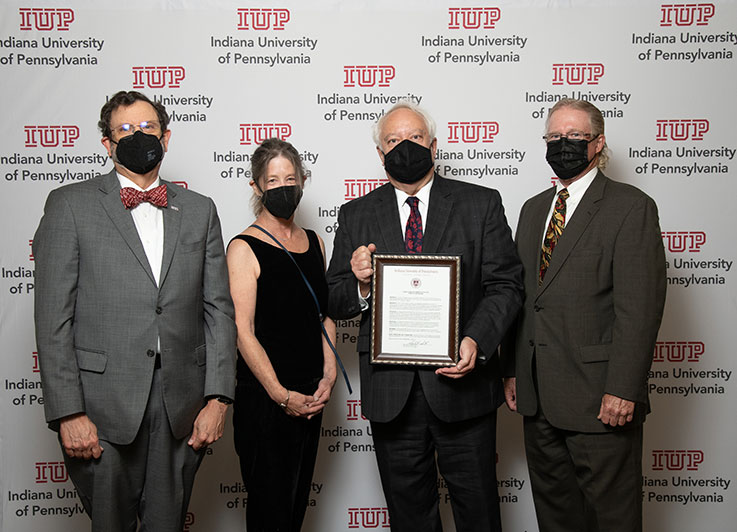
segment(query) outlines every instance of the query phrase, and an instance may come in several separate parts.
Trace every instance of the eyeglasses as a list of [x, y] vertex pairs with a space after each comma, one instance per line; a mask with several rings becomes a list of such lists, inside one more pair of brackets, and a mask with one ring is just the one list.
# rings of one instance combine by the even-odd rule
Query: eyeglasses
[[585, 133], [574, 131], [565, 135], [558, 133], [552, 133], [542, 136], [543, 140], [548, 143], [557, 141], [562, 138], [566, 138], [572, 140], [585, 140], [589, 141], [599, 136], [591, 133]]
[[143, 133], [155, 135], [161, 133], [161, 127], [159, 122], [155, 120], [148, 121], [143, 121], [137, 124], [124, 123], [112, 129], [120, 138], [134, 134], [137, 128], [143, 132]]

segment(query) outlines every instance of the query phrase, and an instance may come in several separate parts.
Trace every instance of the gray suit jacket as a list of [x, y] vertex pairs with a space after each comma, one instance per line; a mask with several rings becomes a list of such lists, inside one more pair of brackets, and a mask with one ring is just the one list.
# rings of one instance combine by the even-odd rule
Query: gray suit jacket
[[[358, 342], [361, 377], [362, 412], [372, 421], [385, 422], [397, 417], [406, 402], [416, 370], [420, 377], [424, 394], [435, 415], [446, 422], [458, 421], [482, 415], [496, 409], [503, 400], [497, 354], [498, 345], [520, 307], [522, 296], [521, 269], [499, 194], [495, 190], [443, 178], [436, 174], [431, 189], [428, 208], [428, 223], [424, 229], [423, 253], [458, 254], [462, 256], [460, 335], [472, 337], [479, 345], [481, 359], [472, 372], [458, 380], [435, 375], [434, 370], [369, 364], [371, 309], [362, 313]], [[387, 184], [358, 199], [345, 204], [340, 210], [332, 257], [327, 275], [330, 290], [329, 314], [336, 319], [351, 318], [360, 313], [356, 279], [351, 271], [350, 260], [353, 251], [360, 246], [375, 242], [378, 252], [405, 252], [403, 235], [393, 186]]]
[[137, 432], [146, 406], [153, 376], [157, 338], [160, 338], [164, 402], [174, 437], [181, 438], [191, 432], [194, 419], [210, 394], [233, 397], [235, 381], [235, 327], [219, 220], [212, 200], [164, 181], [167, 187], [169, 205], [164, 210], [164, 248], [160, 283], [157, 287], [131, 215], [121, 204], [118, 178], [113, 171], [106, 175], [51, 191], [33, 245], [36, 270], [35, 307], [36, 336], [47, 420], [53, 429], [63, 417], [84, 411], [97, 426], [99, 438], [120, 444], [131, 443]]
[[637, 188], [610, 180], [600, 171], [586, 192], [555, 247], [543, 284], [537, 286], [541, 244], [555, 190], [551, 188], [528, 200], [521, 209], [516, 236], [519, 255], [525, 270], [526, 299], [518, 320], [502, 346], [502, 359], [506, 376], [516, 375], [518, 412], [531, 417], [537, 410], [537, 395], [533, 380], [533, 357], [537, 368], [539, 399], [546, 417], [554, 427], [581, 432], [604, 432], [612, 429], [597, 420], [602, 396], [606, 393], [637, 402], [634, 425], [642, 422], [649, 409], [647, 379], [664, 305], [666, 289], [665, 259], [656, 205], [653, 200]]

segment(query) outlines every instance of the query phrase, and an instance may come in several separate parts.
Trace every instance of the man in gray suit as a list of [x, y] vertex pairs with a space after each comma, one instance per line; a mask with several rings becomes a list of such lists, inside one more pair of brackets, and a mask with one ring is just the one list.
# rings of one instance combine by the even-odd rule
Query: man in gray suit
[[[330, 289], [329, 312], [332, 317], [342, 319], [362, 314], [358, 341], [363, 415], [370, 420], [381, 480], [388, 507], [392, 531], [439, 531], [441, 527], [438, 510], [437, 471], [438, 467], [448, 486], [456, 527], [459, 532], [501, 530], [496, 480], [496, 409], [504, 400], [496, 348], [521, 305], [521, 270], [498, 191], [444, 178], [433, 171], [437, 145], [434, 120], [419, 107], [401, 102], [388, 111], [374, 128], [374, 142], [390, 182], [342, 207], [327, 276]], [[371, 255], [374, 251], [399, 253], [412, 252], [461, 255], [460, 360], [456, 366], [434, 370], [415, 366], [374, 365], [369, 362], [371, 319], [368, 298], [372, 273]]]
[[233, 396], [235, 381], [235, 327], [220, 226], [212, 200], [159, 179], [159, 169], [171, 135], [165, 108], [140, 93], [120, 91], [102, 107], [100, 123], [103, 144], [114, 163], [114, 171], [81, 183], [62, 187], [50, 192], [33, 244], [36, 269], [35, 320], [46, 420], [58, 432], [68, 471], [96, 532], [134, 531], [140, 519], [141, 530], [181, 532], [195, 476], [206, 446], [222, 436], [225, 412]]
[[663, 310], [666, 287], [665, 258], [655, 201], [634, 187], [610, 180], [601, 171], [608, 159], [602, 112], [586, 101], [567, 99], [558, 101], [549, 114], [546, 134], [547, 160], [560, 179], [557, 185], [528, 200], [521, 209], [516, 236], [519, 255], [525, 269], [526, 302], [502, 349], [507, 406], [524, 415], [524, 436], [533, 495], [540, 532], [625, 532], [641, 530], [642, 424], [649, 409], [647, 379]]

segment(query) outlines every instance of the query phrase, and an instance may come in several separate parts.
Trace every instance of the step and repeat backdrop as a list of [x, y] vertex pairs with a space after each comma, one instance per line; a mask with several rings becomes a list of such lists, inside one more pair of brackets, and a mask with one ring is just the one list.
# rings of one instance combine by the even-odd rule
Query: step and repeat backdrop
[[[311, 173], [298, 214], [298, 223], [317, 230], [331, 252], [339, 207], [387, 181], [369, 134], [373, 124], [395, 101], [408, 100], [425, 106], [438, 122], [437, 170], [443, 175], [500, 190], [512, 230], [524, 199], [553, 184], [541, 137], [549, 108], [563, 96], [587, 99], [604, 111], [612, 157], [607, 175], [641, 188], [658, 201], [668, 264], [668, 297], [649, 382], [653, 411], [646, 424], [642, 494], [647, 532], [734, 531], [737, 471], [735, 405], [737, 300], [734, 239], [737, 166], [737, 4], [733, 1], [422, 1], [234, 0], [26, 1], [4, 0], [0, 9], [0, 222], [2, 226], [0, 268], [0, 487], [2, 532], [80, 531], [89, 525], [66, 471], [54, 433], [46, 429], [33, 328], [34, 259], [30, 246], [48, 192], [56, 187], [88, 179], [111, 168], [96, 128], [100, 107], [115, 91], [136, 89], [163, 103], [171, 116], [172, 135], [161, 176], [212, 197], [218, 206], [226, 242], [250, 223], [250, 155], [261, 140], [275, 135], [295, 144]], [[376, 467], [369, 424], [360, 413], [360, 389], [350, 395], [340, 380], [327, 410], [304, 530], [312, 532], [389, 529], [389, 521]], [[211, 447], [198, 476], [185, 531], [242, 531], [248, 496], [241, 481], [229, 426], [223, 440]], [[521, 418], [502, 408], [498, 428], [498, 478], [504, 528], [512, 532], [537, 532], [521, 436]], [[338, 346], [355, 387], [359, 384], [356, 351], [357, 320], [339, 322]], [[454, 530], [447, 489], [441, 478], [437, 489], [446, 530]]]

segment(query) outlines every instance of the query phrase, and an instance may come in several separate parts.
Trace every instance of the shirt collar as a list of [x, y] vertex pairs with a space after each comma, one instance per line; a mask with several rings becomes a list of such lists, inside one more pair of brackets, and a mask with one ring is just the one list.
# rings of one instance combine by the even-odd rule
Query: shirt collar
[[556, 191], [556, 196], [562, 189], [567, 189], [569, 193], [569, 196], [575, 196], [582, 195], [592, 183], [598, 172], [598, 167], [595, 166], [583, 176], [572, 183], [567, 187], [563, 185], [560, 181], [557, 182]]
[[[429, 199], [430, 191], [432, 184], [434, 180], [434, 176], [413, 196], [418, 198], [419, 202], [425, 205], [429, 205]], [[394, 188], [399, 209], [405, 204], [407, 199], [407, 198], [411, 196], [396, 187]]]
[[143, 189], [134, 182], [125, 176], [115, 171], [120, 184], [120, 187], [123, 188], [129, 187], [137, 190], [142, 191], [150, 190], [160, 185], [160, 179], [158, 176], [155, 180], [147, 189]]

